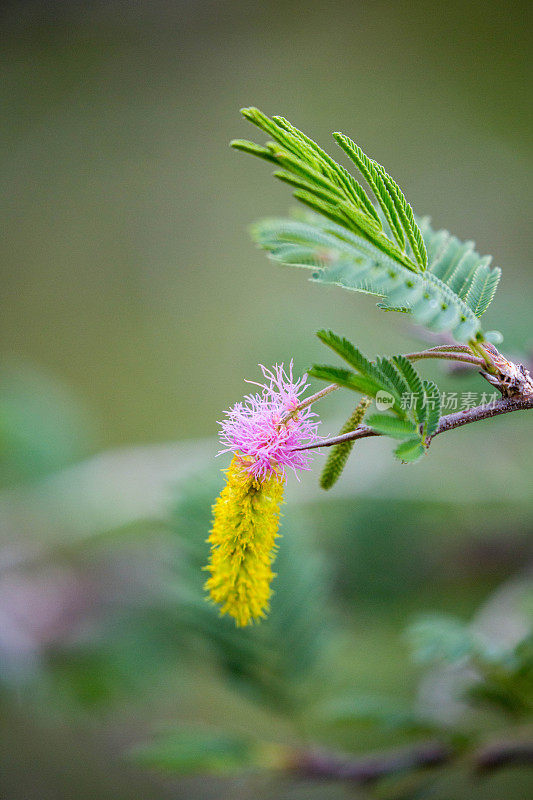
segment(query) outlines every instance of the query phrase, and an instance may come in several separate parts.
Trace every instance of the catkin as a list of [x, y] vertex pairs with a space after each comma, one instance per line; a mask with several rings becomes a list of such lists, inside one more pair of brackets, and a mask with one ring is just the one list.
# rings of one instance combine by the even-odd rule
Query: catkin
[[209, 564], [204, 568], [211, 573], [205, 585], [213, 601], [221, 606], [221, 614], [230, 614], [238, 626], [245, 626], [264, 617], [268, 611], [273, 576], [272, 563], [275, 554], [279, 523], [279, 513], [284, 491], [284, 478], [276, 472], [262, 482], [249, 475], [242, 457], [235, 455], [227, 472], [227, 483], [213, 507], [214, 523], [208, 540], [212, 546]]
[[[328, 491], [335, 484], [343, 470], [349, 456], [356, 440], [350, 440], [332, 446], [320, 478], [320, 487]], [[363, 397], [358, 405], [339, 433], [339, 435], [345, 434], [355, 430], [362, 421], [369, 405], [371, 401], [367, 398]]]

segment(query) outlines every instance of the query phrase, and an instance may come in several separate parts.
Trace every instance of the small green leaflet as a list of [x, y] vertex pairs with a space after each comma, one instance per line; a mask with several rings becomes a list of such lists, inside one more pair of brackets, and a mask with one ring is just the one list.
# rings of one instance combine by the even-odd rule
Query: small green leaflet
[[387, 414], [377, 413], [373, 413], [367, 419], [367, 423], [373, 430], [377, 432], [395, 439], [403, 440], [407, 438], [412, 438], [419, 439], [419, 432], [415, 422], [408, 419], [400, 419]]

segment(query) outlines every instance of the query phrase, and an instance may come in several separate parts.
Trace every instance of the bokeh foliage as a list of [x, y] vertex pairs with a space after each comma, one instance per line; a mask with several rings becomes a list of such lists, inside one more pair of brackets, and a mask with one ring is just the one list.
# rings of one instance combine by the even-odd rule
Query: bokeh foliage
[[[49, 586], [69, 575], [78, 598], [89, 597], [82, 625], [45, 643], [2, 677], [3, 793], [15, 800], [182, 798], [345, 798], [344, 786], [175, 778], [164, 783], [145, 770], [130, 773], [124, 766], [123, 751], [149, 740], [161, 720], [220, 736], [220, 721], [232, 720], [237, 741], [263, 731], [267, 740], [297, 741], [280, 715], [246, 677], [238, 692], [234, 655], [229, 668], [207, 638], [185, 635], [179, 605], [184, 563], [176, 525], [162, 533], [160, 516], [116, 530], [102, 512], [102, 495], [79, 484], [77, 470], [56, 475], [65, 494], [56, 495], [54, 481], [31, 484], [99, 448], [184, 439], [214, 435], [219, 413], [242, 394], [242, 375], [253, 375], [258, 360], [268, 364], [295, 356], [300, 371], [324, 356], [308, 332], [318, 326], [346, 332], [367, 353], [390, 352], [390, 326], [396, 326], [398, 352], [418, 339], [405, 331], [400, 318], [380, 333], [383, 317], [370, 300], [331, 288], [324, 292], [290, 271], [265, 269], [264, 257], [248, 245], [248, 221], [286, 206], [286, 187], [275, 186], [227, 151], [226, 142], [236, 133], [238, 107], [253, 100], [269, 111], [280, 110], [326, 144], [332, 127], [347, 130], [392, 170], [417, 210], [431, 210], [435, 225], [454, 231], [461, 240], [475, 233], [480, 252], [492, 252], [506, 275], [485, 324], [506, 327], [506, 351], [526, 358], [531, 345], [528, 222], [530, 171], [529, 3], [469, 5], [457, 0], [437, 8], [422, 2], [358, 3], [134, 2], [96, 4], [7, 2], [3, 6], [2, 100], [4, 111], [0, 177], [5, 201], [2, 249], [2, 354], [45, 377], [10, 389], [10, 432], [1, 420], [2, 483], [15, 489], [26, 514], [12, 515], [12, 492], [2, 493], [2, 613], [19, 597], [34, 622], [50, 604]], [[355, 686], [371, 708], [394, 694], [401, 714], [416, 692], [418, 669], [410, 664], [403, 632], [406, 621], [426, 607], [469, 621], [497, 585], [522, 569], [530, 557], [531, 501], [527, 420], [502, 419], [490, 429], [457, 433], [467, 442], [461, 463], [456, 458], [454, 434], [434, 446], [437, 457], [418, 471], [416, 487], [392, 461], [386, 446], [374, 455], [358, 444], [352, 468], [322, 504], [308, 502], [317, 474], [293, 491], [284, 530], [286, 545], [291, 529], [332, 580], [326, 610], [335, 620], [321, 683], [342, 696]], [[308, 738], [350, 752], [390, 746], [399, 735], [341, 719], [332, 725], [307, 721]], [[481, 800], [529, 796], [530, 774], [519, 780], [508, 771], [476, 786], [451, 770], [442, 795]], [[354, 407], [334, 398], [326, 413], [328, 430], [335, 432]], [[98, 420], [98, 435], [79, 419], [84, 415], [74, 397]], [[477, 391], [480, 379], [466, 377], [463, 389]], [[450, 390], [457, 377], [441, 376], [440, 387]], [[200, 511], [206, 524], [211, 496]], [[98, 475], [98, 460], [86, 464]]]

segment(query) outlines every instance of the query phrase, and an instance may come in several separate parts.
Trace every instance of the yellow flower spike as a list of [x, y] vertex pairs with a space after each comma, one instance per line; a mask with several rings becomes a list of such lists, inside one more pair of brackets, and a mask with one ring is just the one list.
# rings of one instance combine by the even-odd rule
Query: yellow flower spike
[[282, 475], [275, 473], [260, 482], [248, 472], [244, 458], [235, 454], [227, 472], [227, 483], [213, 507], [214, 523], [208, 540], [211, 544], [211, 554], [209, 564], [204, 568], [212, 574], [205, 585], [213, 601], [221, 606], [221, 613], [230, 615], [235, 619], [237, 626], [245, 626], [264, 617], [268, 611], [272, 580], [274, 576], [271, 567], [275, 554], [278, 535], [280, 505], [282, 501], [285, 481]]

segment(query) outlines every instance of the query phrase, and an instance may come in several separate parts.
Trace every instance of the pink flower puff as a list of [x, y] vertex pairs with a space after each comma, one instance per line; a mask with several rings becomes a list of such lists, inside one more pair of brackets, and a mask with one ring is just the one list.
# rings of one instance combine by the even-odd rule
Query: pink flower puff
[[219, 454], [230, 451], [243, 457], [243, 463], [250, 474], [261, 483], [275, 472], [285, 479], [287, 466], [297, 474], [297, 470], [309, 470], [310, 453], [303, 451], [294, 451], [295, 447], [316, 442], [320, 439], [316, 432], [321, 421], [312, 421], [318, 416], [308, 407], [297, 411], [294, 416], [281, 424], [281, 420], [298, 406], [300, 396], [307, 387], [307, 374], [295, 382], [293, 378], [293, 363], [291, 359], [287, 375], [283, 365], [276, 365], [270, 370], [259, 364], [266, 380], [265, 384], [255, 384], [262, 389], [261, 393], [245, 396], [244, 402], [237, 403], [228, 411], [224, 412], [227, 419], [221, 422], [221, 443], [226, 446]]

